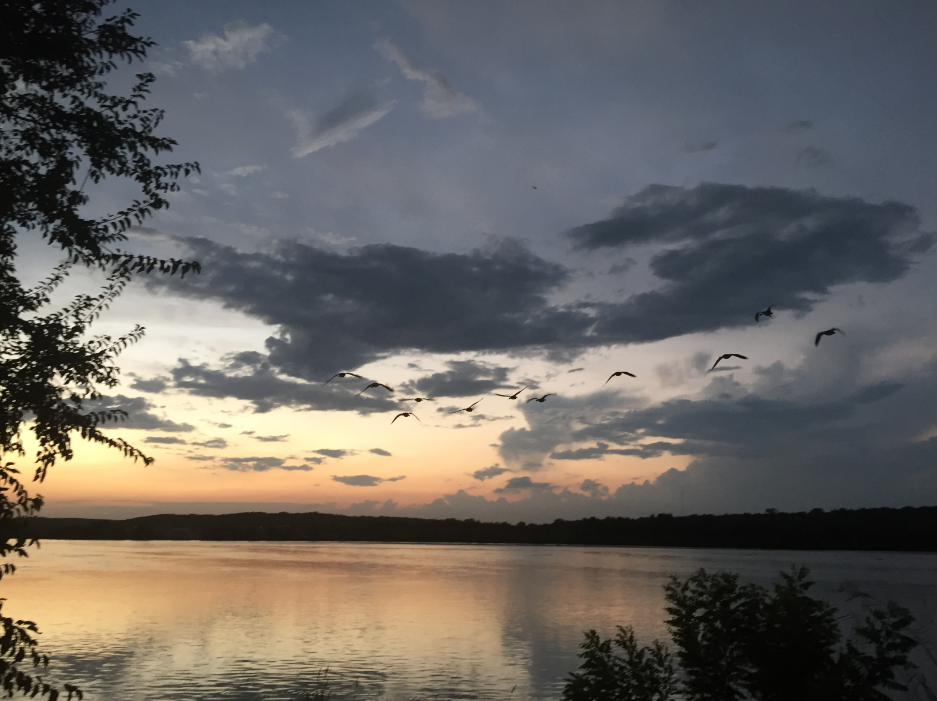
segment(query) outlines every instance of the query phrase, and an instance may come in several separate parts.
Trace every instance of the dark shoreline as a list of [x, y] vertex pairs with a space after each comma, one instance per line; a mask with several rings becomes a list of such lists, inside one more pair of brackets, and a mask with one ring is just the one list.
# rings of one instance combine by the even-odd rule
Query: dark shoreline
[[385, 516], [351, 516], [317, 513], [272, 513], [254, 512], [220, 515], [155, 515], [122, 520], [36, 517], [23, 524], [30, 538], [65, 540], [152, 540], [356, 542], [630, 546], [780, 550], [831, 550], [937, 552], [937, 507], [908, 507], [779, 513], [674, 516], [663, 514], [640, 518], [590, 518], [573, 521], [559, 520], [546, 524], [510, 524], [451, 519], [440, 520]]

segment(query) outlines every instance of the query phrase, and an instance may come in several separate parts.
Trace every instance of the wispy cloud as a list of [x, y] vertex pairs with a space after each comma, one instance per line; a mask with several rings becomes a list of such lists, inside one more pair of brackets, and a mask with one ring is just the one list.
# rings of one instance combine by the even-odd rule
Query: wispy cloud
[[368, 451], [373, 454], [386, 457], [390, 457], [392, 455], [389, 451], [379, 448], [373, 448]]
[[184, 45], [188, 50], [191, 61], [202, 68], [214, 73], [219, 73], [229, 69], [242, 69], [254, 62], [259, 54], [270, 50], [269, 42], [273, 35], [273, 28], [266, 23], [254, 26], [242, 21], [237, 21], [224, 25], [223, 36], [207, 33], [195, 41], [183, 41]]
[[417, 67], [404, 55], [400, 49], [386, 39], [382, 39], [375, 43], [374, 48], [381, 53], [384, 58], [395, 63], [407, 79], [422, 82], [424, 86], [424, 95], [420, 105], [423, 112], [431, 118], [446, 118], [465, 113], [480, 111], [477, 103], [467, 96], [455, 90], [441, 74]]
[[314, 119], [303, 110], [290, 110], [286, 116], [292, 121], [297, 132], [298, 144], [290, 151], [293, 158], [300, 158], [325, 148], [349, 141], [357, 136], [360, 131], [381, 119], [392, 110], [395, 102], [380, 103], [370, 94], [358, 92], [350, 95], [336, 107]]
[[368, 475], [338, 476], [333, 475], [332, 480], [350, 486], [354, 486], [367, 487], [376, 486], [384, 482], [393, 482], [405, 479], [405, 475], [391, 478], [382, 478]]
[[252, 164], [252, 165], [239, 166], [226, 172], [225, 175], [237, 177], [244, 177], [254, 173], [265, 170], [267, 167], [263, 165]]

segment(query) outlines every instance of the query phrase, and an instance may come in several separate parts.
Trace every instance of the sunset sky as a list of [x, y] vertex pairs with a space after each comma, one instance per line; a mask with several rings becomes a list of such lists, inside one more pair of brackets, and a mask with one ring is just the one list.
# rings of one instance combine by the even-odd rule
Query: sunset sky
[[[139, 278], [94, 329], [114, 336], [142, 323], [147, 335], [120, 358], [124, 381], [100, 405], [128, 410], [130, 421], [111, 429], [157, 459], [147, 468], [98, 447], [81, 445], [74, 461], [57, 465], [41, 488], [48, 514], [123, 517], [162, 512], [302, 511], [539, 521], [592, 516], [937, 504], [937, 44], [937, 5], [931, 2], [589, 2], [151, 2], [130, 3], [141, 15], [135, 30], [158, 42], [143, 68], [158, 75], [149, 105], [167, 110], [160, 132], [180, 142], [169, 161], [199, 160], [202, 173], [184, 181], [170, 208], [132, 232], [127, 250], [199, 260], [201, 275]], [[24, 241], [21, 270], [37, 280], [59, 259], [42, 242]], [[122, 208], [136, 193], [119, 183], [104, 183], [91, 193], [94, 213]], [[86, 272], [73, 278], [69, 291], [92, 290], [101, 278]], [[833, 327], [843, 330], [814, 345], [817, 332]], [[114, 88], [130, 84], [126, 70], [110, 79]], [[344, 370], [365, 377], [325, 380]], [[451, 413], [480, 399], [474, 413]], [[495, 396], [524, 388], [517, 401]], [[774, 318], [753, 318], [771, 304]], [[719, 362], [723, 352], [748, 356]]]

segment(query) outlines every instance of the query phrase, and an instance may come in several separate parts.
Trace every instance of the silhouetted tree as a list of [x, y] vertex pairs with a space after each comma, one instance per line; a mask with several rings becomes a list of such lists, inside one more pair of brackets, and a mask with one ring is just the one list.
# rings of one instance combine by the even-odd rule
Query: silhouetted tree
[[[177, 178], [199, 169], [197, 163], [158, 165], [150, 157], [170, 151], [176, 142], [154, 134], [164, 113], [141, 106], [155, 77], [141, 72], [127, 95], [109, 93], [104, 78], [121, 63], [143, 60], [153, 41], [129, 33], [137, 16], [130, 9], [108, 18], [101, 16], [109, 0], [0, 0], [0, 556], [24, 555], [29, 542], [22, 536], [21, 521], [41, 509], [42, 498], [28, 495], [11, 460], [25, 455], [23, 432], [28, 425], [37, 442], [35, 479], [41, 482], [58, 459], [72, 459], [72, 435], [120, 450], [125, 456], [148, 463], [152, 460], [123, 439], [106, 436], [100, 426], [126, 416], [121, 410], [93, 411], [87, 404], [118, 383], [117, 354], [144, 334], [141, 326], [118, 338], [88, 335], [89, 326], [115, 300], [135, 273], [198, 271], [197, 263], [132, 255], [118, 248], [129, 228], [167, 205], [166, 195], [178, 189]], [[7, 696], [17, 692], [56, 698], [60, 693], [34, 672], [48, 663], [35, 647], [35, 624], [0, 616], [0, 685]], [[44, 282], [31, 288], [23, 284], [16, 268], [17, 240], [39, 235], [58, 252], [59, 262]], [[102, 218], [87, 217], [87, 187], [112, 177], [134, 183], [141, 194], [124, 209]], [[107, 282], [97, 295], [80, 295], [62, 307], [50, 310], [50, 296], [75, 265], [104, 270]], [[5, 563], [0, 575], [13, 573], [14, 567]], [[65, 685], [69, 697], [80, 692]]]
[[918, 644], [905, 632], [914, 619], [907, 610], [890, 601], [884, 608], [872, 610], [848, 639], [844, 639], [837, 623], [837, 609], [808, 595], [811, 584], [806, 567], [783, 574], [771, 590], [752, 584], [740, 584], [737, 574], [722, 572], [711, 574], [702, 569], [682, 580], [674, 576], [665, 587], [669, 628], [676, 650], [673, 654], [658, 640], [648, 647], [637, 647], [631, 628], [620, 628], [615, 640], [604, 640], [593, 630], [586, 633], [580, 656], [583, 660], [580, 670], [569, 677], [562, 697], [567, 701], [730, 701], [748, 699], [763, 701], [887, 701], [885, 690], [907, 690], [897, 677], [900, 670], [912, 667], [907, 654]]

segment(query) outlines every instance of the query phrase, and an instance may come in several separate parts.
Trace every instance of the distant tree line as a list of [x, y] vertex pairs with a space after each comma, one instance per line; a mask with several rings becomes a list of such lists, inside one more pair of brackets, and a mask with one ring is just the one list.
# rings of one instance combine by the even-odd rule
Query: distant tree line
[[908, 507], [780, 513], [675, 516], [664, 514], [640, 518], [590, 518], [572, 521], [558, 519], [549, 524], [498, 523], [451, 519], [440, 520], [383, 516], [351, 516], [317, 513], [243, 513], [223, 515], [159, 515], [120, 520], [65, 518], [31, 518], [28, 529], [29, 537], [57, 539], [146, 540], [150, 539], [228, 541], [360, 541], [434, 543], [482, 543], [724, 548], [749, 549], [937, 551], [937, 507]]

